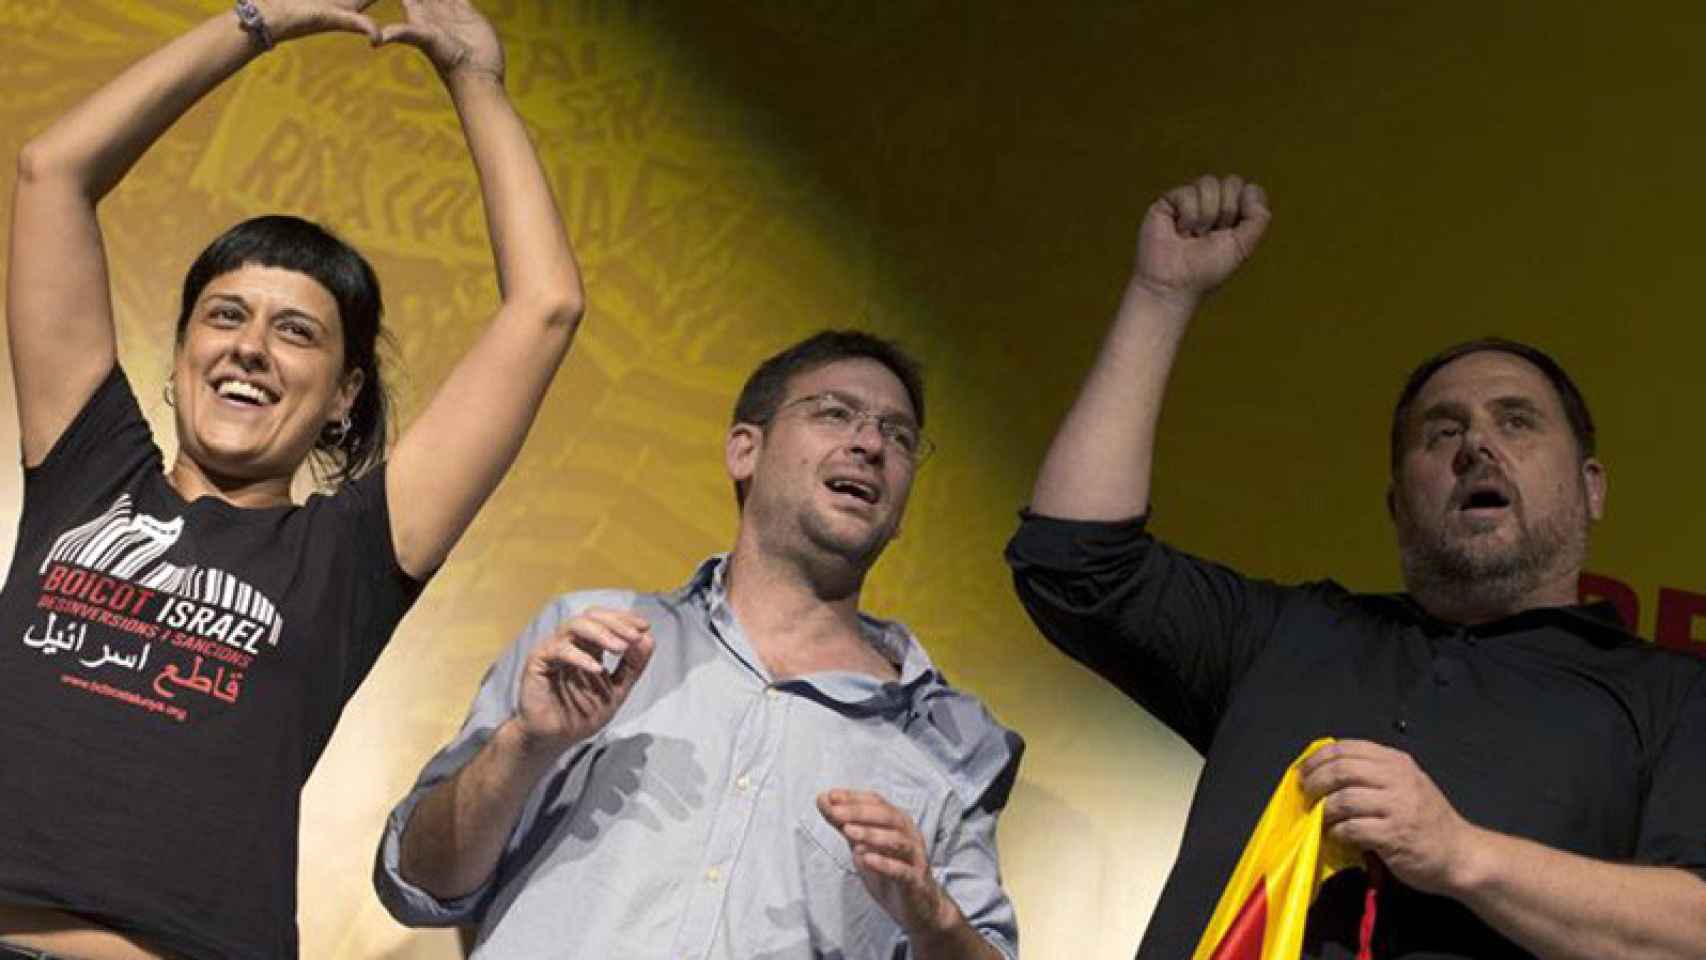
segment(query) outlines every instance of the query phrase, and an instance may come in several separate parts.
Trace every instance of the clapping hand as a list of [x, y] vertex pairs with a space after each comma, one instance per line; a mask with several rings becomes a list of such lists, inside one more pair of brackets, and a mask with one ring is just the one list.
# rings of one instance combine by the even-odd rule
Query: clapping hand
[[[629, 611], [594, 607], [565, 622], [551, 638], [538, 645], [528, 656], [521, 681], [516, 718], [526, 743], [551, 751], [561, 750], [596, 734], [607, 724], [627, 698], [648, 664], [654, 645], [647, 620]], [[607, 652], [621, 658], [614, 672], [606, 673], [600, 657]]]
[[935, 881], [923, 837], [911, 817], [876, 792], [834, 788], [819, 795], [816, 801], [821, 815], [844, 836], [849, 845], [855, 870], [872, 898], [902, 927], [914, 935], [946, 929], [961, 919], [958, 908]]

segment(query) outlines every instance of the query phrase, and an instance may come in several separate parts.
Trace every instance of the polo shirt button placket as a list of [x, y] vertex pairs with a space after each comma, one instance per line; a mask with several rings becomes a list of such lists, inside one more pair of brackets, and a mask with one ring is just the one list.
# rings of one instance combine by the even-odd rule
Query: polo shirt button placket
[[[1461, 650], [1453, 650], [1450, 656], [1436, 656], [1433, 667], [1433, 678], [1438, 687], [1449, 687], [1452, 682], [1452, 675], [1457, 665], [1461, 663]], [[1474, 647], [1475, 639], [1467, 630], [1460, 628], [1453, 633], [1453, 639], [1459, 647]]]

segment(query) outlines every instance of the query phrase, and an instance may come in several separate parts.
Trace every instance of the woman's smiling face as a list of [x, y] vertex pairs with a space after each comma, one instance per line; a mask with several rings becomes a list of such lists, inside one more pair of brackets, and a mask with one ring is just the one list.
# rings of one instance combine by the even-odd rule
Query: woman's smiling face
[[360, 370], [345, 372], [343, 328], [334, 296], [314, 278], [294, 270], [249, 264], [212, 278], [200, 293], [176, 351], [174, 367], [176, 418], [181, 453], [208, 475], [248, 481], [283, 478], [287, 483], [311, 452], [325, 427], [344, 418], [362, 385]]

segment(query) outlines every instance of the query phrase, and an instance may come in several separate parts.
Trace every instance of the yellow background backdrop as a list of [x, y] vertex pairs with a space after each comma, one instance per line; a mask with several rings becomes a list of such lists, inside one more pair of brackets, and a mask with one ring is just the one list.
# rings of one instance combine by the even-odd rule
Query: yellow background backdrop
[[[1129, 957], [1172, 858], [1198, 762], [1180, 742], [1039, 639], [1012, 596], [1000, 554], [1048, 439], [1092, 355], [1124, 280], [1140, 213], [1157, 192], [1204, 171], [1239, 171], [1268, 185], [1277, 220], [1263, 251], [1200, 317], [1173, 380], [1158, 456], [1156, 529], [1179, 544], [1265, 577], [1334, 576], [1359, 590], [1396, 588], [1394, 549], [1382, 505], [1388, 406], [1408, 367], [1445, 343], [1494, 331], [1553, 349], [1594, 401], [1611, 478], [1610, 520], [1597, 532], [1593, 568], [1633, 587], [1649, 634], [1660, 588], [1706, 592], [1695, 557], [1706, 531], [1698, 501], [1701, 437], [1702, 126], [1706, 21], [1681, 0], [1621, 9], [1587, 3], [942, 2], [507, 0], [485, 4], [509, 44], [511, 89], [534, 131], [586, 272], [592, 310], [520, 462], [408, 620], [351, 707], [305, 795], [300, 914], [304, 957], [454, 957], [452, 936], [397, 928], [370, 893], [369, 866], [383, 815], [461, 718], [485, 665], [553, 592], [599, 586], [671, 587], [731, 538], [735, 512], [718, 451], [735, 390], [757, 360], [819, 327], [857, 325], [904, 340], [929, 366], [931, 431], [943, 448], [919, 480], [907, 526], [870, 581], [867, 608], [911, 623], [955, 682], [978, 693], [1031, 744], [1002, 833], [1003, 862], [1029, 957]], [[123, 360], [147, 405], [166, 376], [179, 278], [202, 245], [238, 218], [278, 210], [319, 218], [365, 250], [384, 281], [404, 424], [496, 303], [475, 185], [447, 99], [418, 56], [336, 36], [297, 43], [263, 59], [188, 115], [103, 205]], [[0, 145], [8, 155], [73, 102], [220, 4], [120, 0], [0, 0]], [[156, 398], [147, 411], [170, 450], [170, 414]], [[0, 486], [0, 511], [16, 515], [16, 470]]]

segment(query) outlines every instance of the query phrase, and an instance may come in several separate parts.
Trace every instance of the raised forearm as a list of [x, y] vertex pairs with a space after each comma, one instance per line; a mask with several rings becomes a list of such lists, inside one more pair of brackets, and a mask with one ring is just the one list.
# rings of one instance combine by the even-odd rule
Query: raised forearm
[[[648, 620], [627, 610], [587, 606], [563, 621], [564, 608], [554, 602], [530, 627], [521, 645], [493, 669], [476, 700], [475, 716], [493, 718], [501, 710], [509, 715], [480, 749], [455, 775], [429, 791], [415, 807], [399, 838], [398, 871], [405, 880], [444, 901], [474, 892], [490, 877], [535, 787], [573, 747], [598, 735], [625, 702], [648, 665], [654, 648]], [[606, 673], [599, 657], [606, 652], [621, 658], [614, 672]], [[514, 689], [514, 699], [503, 693]]]
[[1156, 427], [1169, 374], [1195, 304], [1158, 295], [1136, 279], [1128, 287], [1096, 361], [1050, 447], [1034, 486], [1030, 507], [1035, 513], [1064, 519], [1107, 520], [1128, 518], [1147, 511]]
[[1237, 177], [1204, 177], [1191, 185], [1175, 188], [1149, 206], [1141, 226], [1135, 267], [1118, 312], [1092, 370], [1051, 447], [1034, 488], [1030, 509], [1041, 515], [1073, 520], [1118, 520], [1147, 512], [1155, 432], [1162, 398], [1180, 341], [1201, 299], [1225, 280], [1253, 251], [1270, 221], [1263, 191]]
[[458, 112], [480, 181], [501, 296], [507, 305], [520, 305], [549, 322], [573, 328], [585, 306], [580, 274], [554, 199], [523, 122], [507, 96], [501, 76], [477, 69], [464, 69], [444, 78]]
[[21, 149], [13, 198], [7, 300], [7, 324], [17, 395], [21, 451], [26, 465], [39, 464], [114, 363], [116, 353], [107, 268], [96, 206], [161, 134], [197, 100], [252, 56], [251, 44], [232, 12], [210, 19], [139, 62], [81, 102]]
[[73, 186], [93, 203], [109, 192], [155, 141], [198, 100], [250, 60], [256, 49], [232, 12], [227, 11], [208, 20], [138, 62], [76, 106], [24, 148], [20, 158], [20, 182], [59, 177]]
[[426, 794], [412, 813], [400, 840], [399, 871], [405, 880], [442, 900], [456, 899], [478, 889], [494, 871], [504, 847], [535, 785], [554, 763], [557, 752], [530, 750], [516, 722], [505, 723], [464, 768]]
[[445, 70], [444, 77], [461, 120], [480, 180], [503, 303], [484, 331], [393, 450], [388, 481], [394, 504], [393, 531], [401, 564], [412, 574], [431, 570], [442, 561], [521, 450], [524, 439], [577, 330], [584, 303], [579, 273], [554, 201], [524, 126], [505, 92], [500, 68], [463, 67]]
[[1451, 893], [1489, 925], [1543, 960], [1685, 960], [1706, 958], [1706, 881], [1682, 869], [1610, 863], [1571, 854], [1523, 839], [1476, 828], [1461, 875]]

